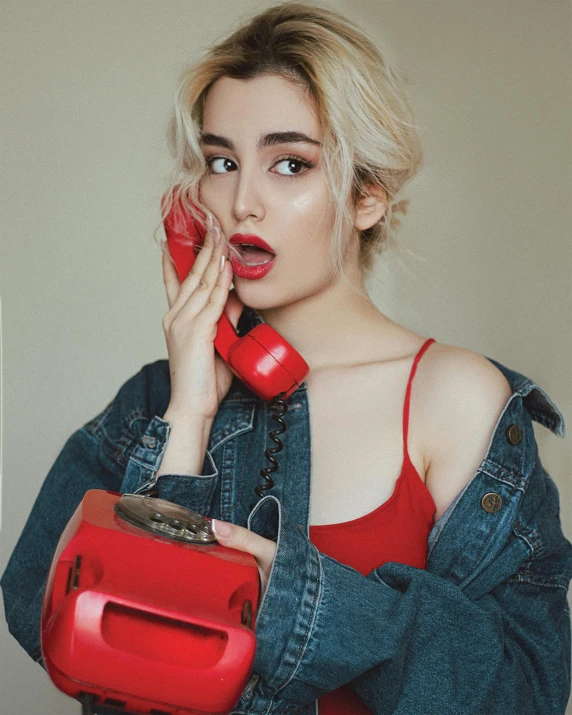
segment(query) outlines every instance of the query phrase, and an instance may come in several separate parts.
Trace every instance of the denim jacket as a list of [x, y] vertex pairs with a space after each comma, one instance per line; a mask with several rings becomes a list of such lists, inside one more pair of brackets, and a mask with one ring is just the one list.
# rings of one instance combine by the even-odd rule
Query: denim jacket
[[[169, 436], [170, 424], [162, 419], [170, 399], [169, 363], [164, 359], [148, 365], [125, 383], [104, 411], [70, 437], [46, 478], [1, 581], [9, 630], [33, 658], [42, 664], [39, 635], [41, 604], [48, 569], [60, 534], [88, 488], [100, 488], [126, 493], [154, 484], [160, 496], [206, 515], [240, 524], [278, 543], [268, 584], [257, 615], [257, 649], [252, 675], [233, 712], [242, 715], [317, 713], [316, 698], [347, 683], [375, 714], [422, 715], [531, 715], [564, 713], [570, 690], [570, 615], [565, 598], [572, 573], [572, 547], [560, 529], [558, 489], [540, 462], [532, 424], [533, 419], [564, 437], [564, 417], [546, 392], [529, 378], [488, 358], [506, 377], [512, 390], [478, 471], [430, 531], [426, 570], [388, 561], [366, 576], [318, 551], [308, 538], [310, 487], [310, 432], [306, 382], [288, 400], [287, 427], [272, 490], [251, 509], [269, 443], [268, 432], [276, 428], [269, 407], [235, 379], [214, 420], [201, 475], [164, 474], [155, 479]], [[245, 307], [239, 323], [240, 335], [263, 320], [256, 311]]]

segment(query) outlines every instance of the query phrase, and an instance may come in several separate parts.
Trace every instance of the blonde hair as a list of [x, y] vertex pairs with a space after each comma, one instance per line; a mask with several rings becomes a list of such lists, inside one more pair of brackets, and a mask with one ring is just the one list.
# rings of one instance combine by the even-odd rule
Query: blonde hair
[[392, 202], [399, 191], [418, 171], [422, 162], [422, 153], [411, 110], [402, 81], [369, 38], [346, 18], [330, 9], [296, 2], [286, 2], [263, 11], [222, 41], [210, 48], [200, 60], [183, 70], [180, 79], [168, 132], [168, 141], [174, 164], [169, 180], [169, 200], [164, 204], [162, 218], [166, 216], [173, 200], [178, 201], [200, 222], [191, 201], [209, 213], [198, 199], [199, 181], [207, 170], [199, 141], [206, 95], [212, 84], [221, 77], [248, 79], [264, 74], [277, 74], [304, 88], [314, 100], [320, 124], [324, 131], [322, 163], [335, 213], [330, 257], [333, 276], [343, 277], [344, 237], [349, 229], [354, 230], [348, 198], [354, 200], [366, 194], [369, 183], [382, 187], [388, 198], [388, 207], [382, 219], [370, 228], [359, 232], [360, 266], [365, 273], [370, 271], [375, 257], [390, 240], [392, 232], [400, 223], [394, 214], [406, 211], [408, 201]]

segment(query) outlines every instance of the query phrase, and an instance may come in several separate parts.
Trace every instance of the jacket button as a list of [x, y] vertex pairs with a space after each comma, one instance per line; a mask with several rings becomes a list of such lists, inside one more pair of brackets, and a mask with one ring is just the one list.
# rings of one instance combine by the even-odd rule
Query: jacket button
[[521, 430], [518, 424], [511, 424], [506, 431], [507, 438], [509, 443], [513, 445], [516, 445], [520, 443], [522, 438], [521, 434]]
[[144, 435], [142, 438], [142, 442], [147, 446], [153, 450], [156, 446], [157, 442], [156, 438], [148, 436], [149, 435]]
[[481, 506], [485, 512], [490, 513], [496, 513], [500, 509], [502, 505], [502, 501], [501, 497], [497, 494], [491, 492], [484, 495], [481, 501]]

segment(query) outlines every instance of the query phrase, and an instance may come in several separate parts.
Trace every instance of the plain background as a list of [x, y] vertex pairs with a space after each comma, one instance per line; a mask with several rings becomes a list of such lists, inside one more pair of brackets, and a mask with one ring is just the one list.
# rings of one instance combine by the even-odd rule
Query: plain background
[[[207, 0], [4, 0], [0, 12], [2, 59], [2, 239], [4, 472], [0, 566], [3, 570], [45, 476], [68, 436], [107, 405], [122, 383], [148, 362], [167, 356], [160, 320], [167, 308], [162, 281], [160, 253], [151, 235], [159, 223], [159, 200], [170, 163], [164, 135], [177, 78], [182, 67], [270, 2]], [[425, 169], [400, 196], [412, 204], [399, 235], [401, 253], [382, 257], [369, 284], [374, 301], [395, 320], [424, 335], [483, 353], [536, 380], [554, 399], [572, 427], [571, 326], [572, 290], [570, 92], [570, 3], [553, 0], [356, 0], [324, 3], [358, 22], [407, 76], [425, 153]], [[80, 705], [60, 694], [8, 633], [2, 619], [0, 658], [2, 711], [14, 715], [78, 714]], [[560, 488], [565, 533], [572, 537], [570, 468], [572, 453], [571, 438], [561, 439], [534, 424], [543, 463]]]

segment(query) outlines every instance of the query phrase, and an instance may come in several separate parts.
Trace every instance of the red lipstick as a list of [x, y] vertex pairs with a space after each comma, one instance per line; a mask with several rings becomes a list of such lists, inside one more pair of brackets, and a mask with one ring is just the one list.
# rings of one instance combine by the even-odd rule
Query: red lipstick
[[239, 277], [252, 280], [264, 277], [273, 267], [275, 260], [275, 254], [272, 248], [260, 237], [254, 234], [246, 234], [234, 233], [228, 241], [231, 245], [230, 252], [230, 258], [234, 274]]

